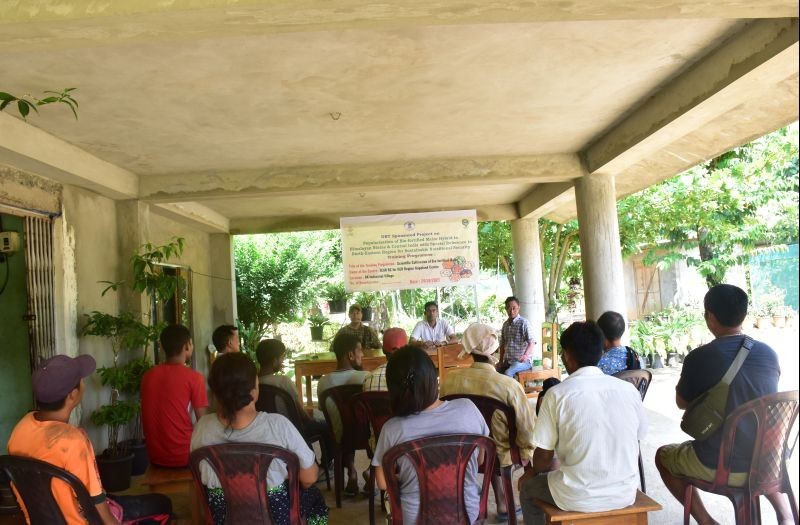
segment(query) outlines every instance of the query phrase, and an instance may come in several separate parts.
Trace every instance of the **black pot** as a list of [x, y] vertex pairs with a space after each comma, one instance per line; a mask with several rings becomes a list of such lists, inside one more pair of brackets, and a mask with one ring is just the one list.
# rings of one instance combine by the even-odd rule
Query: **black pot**
[[664, 368], [664, 365], [661, 357], [658, 353], [651, 358], [652, 362], [651, 368], [656, 369], [660, 368]]
[[134, 439], [123, 441], [123, 448], [128, 450], [134, 454], [134, 457], [132, 467], [132, 475], [136, 476], [144, 474], [149, 464], [149, 458], [144, 440]]
[[329, 300], [328, 302], [330, 313], [344, 313], [346, 310], [346, 299], [342, 299], [340, 300]]
[[678, 353], [676, 352], [668, 352], [667, 355], [667, 365], [673, 367], [671, 366], [676, 366], [678, 363]]
[[312, 341], [322, 341], [323, 339], [323, 331], [324, 327], [320, 326], [319, 327], [315, 326], [311, 326], [310, 328]]
[[134, 454], [130, 452], [126, 455], [118, 457], [108, 457], [105, 451], [102, 455], [96, 456], [96, 460], [98, 469], [103, 487], [107, 492], [117, 492], [126, 490], [130, 487]]
[[369, 322], [372, 320], [372, 308], [370, 307], [362, 307], [362, 321]]

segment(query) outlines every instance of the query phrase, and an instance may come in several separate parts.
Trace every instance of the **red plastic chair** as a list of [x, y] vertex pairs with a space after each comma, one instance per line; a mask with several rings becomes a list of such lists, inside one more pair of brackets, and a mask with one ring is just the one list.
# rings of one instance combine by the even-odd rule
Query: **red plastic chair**
[[505, 494], [509, 524], [513, 525], [517, 523], [515, 510], [516, 506], [514, 499], [512, 481], [512, 469], [514, 465], [526, 466], [527, 462], [522, 461], [519, 448], [516, 442], [517, 431], [516, 426], [516, 415], [513, 408], [493, 398], [484, 396], [463, 394], [454, 394], [442, 397], [444, 401], [460, 398], [468, 399], [474, 403], [481, 413], [491, 433], [493, 416], [497, 410], [504, 414], [507, 424], [512, 465], [500, 466], [500, 473]]
[[[289, 519], [291, 525], [305, 525], [300, 509], [299, 460], [295, 454], [283, 448], [259, 443], [226, 443], [199, 448], [191, 452], [189, 460], [193, 477], [199, 494], [205, 494], [199, 467], [202, 461], [206, 461], [217, 476], [224, 494], [226, 510], [225, 524], [255, 524], [272, 525], [274, 521], [270, 512], [267, 491], [267, 473], [272, 461], [279, 459], [285, 463], [288, 473]], [[206, 524], [213, 525], [213, 519], [205, 497], [203, 498], [206, 511]]]
[[[367, 419], [373, 435], [377, 441], [383, 426], [392, 416], [390, 397], [388, 391], [367, 391], [355, 395], [354, 399], [360, 406]], [[375, 467], [370, 464], [370, 474], [367, 489], [369, 493], [369, 503], [370, 525], [375, 525], [374, 491], [375, 483]], [[381, 491], [381, 506], [383, 506], [385, 491]], [[371, 459], [373, 455], [373, 451], [368, 447], [367, 454]]]
[[[625, 370], [614, 374], [614, 377], [631, 383], [639, 392], [643, 402], [652, 379], [652, 374], [649, 370], [643, 369], [637, 369], [635, 370]], [[640, 477], [641, 492], [646, 493], [646, 487], [643, 463], [641, 450], [639, 450], [638, 464]]]
[[391, 519], [393, 525], [403, 525], [403, 521], [400, 491], [400, 482], [396, 473], [397, 462], [402, 456], [410, 460], [419, 481], [419, 491], [420, 501], [417, 525], [471, 525], [463, 496], [466, 471], [474, 452], [479, 448], [483, 450], [485, 471], [480, 497], [478, 522], [486, 519], [488, 496], [496, 457], [495, 444], [489, 437], [467, 434], [455, 434], [426, 437], [395, 445], [385, 453], [382, 463], [392, 510]]
[[72, 489], [89, 525], [102, 525], [103, 521], [98, 512], [84, 484], [74, 475], [49, 463], [32, 458], [10, 455], [2, 455], [0, 459], [0, 468], [8, 477], [25, 505], [31, 523], [45, 523], [55, 525], [68, 525], [53, 495], [51, 488], [52, 479], [58, 479], [69, 485]]
[[[289, 419], [310, 447], [315, 442], [319, 442], [323, 460], [320, 464], [325, 473], [328, 491], [331, 487], [327, 458], [331, 458], [331, 451], [327, 449], [328, 437], [322, 432], [310, 432], [305, 429], [303, 423], [304, 419], [291, 395], [280, 387], [269, 385], [259, 384], [259, 396], [256, 402], [256, 409], [260, 411], [282, 415]], [[281, 401], [280, 406], [277, 400]]]
[[341, 508], [341, 498], [344, 482], [343, 451], [348, 450], [368, 450], [369, 427], [365, 415], [358, 410], [353, 398], [357, 394], [362, 392], [362, 385], [343, 385], [326, 390], [319, 395], [319, 404], [332, 431], [333, 425], [327, 402], [329, 398], [336, 406], [342, 425], [342, 432], [341, 441], [336, 442], [334, 435], [334, 488], [337, 508]]
[[[689, 524], [693, 487], [728, 497], [734, 505], [737, 525], [761, 524], [759, 496], [783, 492], [788, 495], [795, 523], [798, 523], [798, 509], [787, 471], [787, 463], [794, 445], [790, 445], [790, 435], [798, 414], [798, 390], [767, 395], [751, 401], [739, 407], [727, 417], [722, 432], [722, 439], [715, 479], [711, 482], [690, 478], [682, 478], [687, 484], [684, 496], [684, 524]], [[755, 424], [755, 436], [752, 458], [747, 482], [744, 487], [732, 487], [727, 485], [734, 442], [739, 426], [747, 418], [752, 418]], [[791, 442], [796, 443], [796, 432]]]

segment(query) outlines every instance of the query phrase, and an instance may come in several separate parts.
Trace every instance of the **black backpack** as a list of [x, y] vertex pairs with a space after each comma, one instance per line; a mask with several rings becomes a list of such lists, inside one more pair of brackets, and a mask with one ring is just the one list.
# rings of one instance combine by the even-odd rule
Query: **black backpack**
[[626, 370], [636, 370], [642, 368], [641, 364], [640, 357], [637, 352], [630, 347], [626, 346], [627, 355], [626, 356]]

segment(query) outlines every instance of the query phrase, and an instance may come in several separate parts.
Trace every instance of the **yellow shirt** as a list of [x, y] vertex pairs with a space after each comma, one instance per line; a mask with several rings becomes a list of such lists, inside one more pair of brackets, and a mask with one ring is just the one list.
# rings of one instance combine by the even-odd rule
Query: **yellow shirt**
[[[440, 388], [440, 396], [460, 394], [479, 395], [495, 399], [513, 408], [516, 415], [516, 426], [517, 430], [516, 443], [520, 450], [521, 460], [530, 460], [533, 452], [532, 438], [534, 423], [533, 411], [522, 387], [519, 382], [496, 371], [495, 367], [488, 363], [475, 362], [468, 368], [457, 369], [449, 372]], [[506, 466], [511, 464], [511, 460], [507, 422], [504, 414], [495, 411], [491, 426], [491, 433], [496, 444], [497, 454], [501, 465]]]
[[[40, 421], [35, 418], [33, 413], [29, 413], [15, 426], [7, 446], [9, 454], [23, 456], [45, 461], [69, 472], [81, 480], [95, 503], [105, 502], [105, 494], [101, 484], [96, 464], [94, 451], [91, 443], [84, 431], [69, 424], [56, 421]], [[66, 483], [60, 480], [53, 480], [52, 490], [59, 507], [63, 513], [68, 525], [86, 525], [87, 521], [84, 517], [72, 490]], [[30, 523], [26, 508], [17, 494], [17, 499], [25, 515], [26, 521]]]

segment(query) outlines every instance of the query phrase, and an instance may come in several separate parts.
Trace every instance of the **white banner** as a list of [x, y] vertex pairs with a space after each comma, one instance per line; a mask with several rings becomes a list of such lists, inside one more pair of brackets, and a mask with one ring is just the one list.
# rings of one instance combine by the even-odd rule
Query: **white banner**
[[350, 292], [450, 286], [463, 284], [470, 285], [478, 283], [478, 260], [477, 223], [475, 210], [452, 211], [341, 218], [342, 250], [346, 290]]

